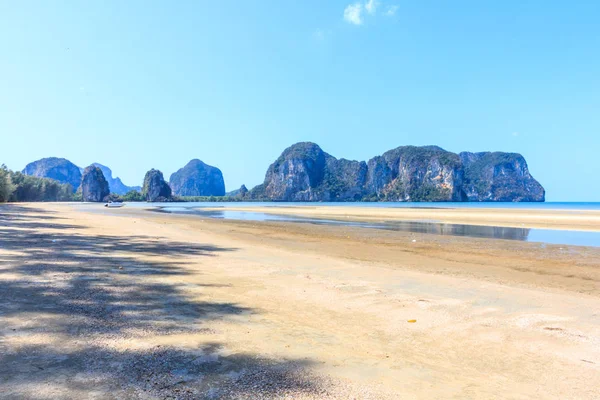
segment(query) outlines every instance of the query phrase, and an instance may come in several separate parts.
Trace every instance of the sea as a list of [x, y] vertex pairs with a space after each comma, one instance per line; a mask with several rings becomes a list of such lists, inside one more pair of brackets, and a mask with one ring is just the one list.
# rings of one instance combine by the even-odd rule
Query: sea
[[[553, 210], [600, 210], [600, 202], [541, 202], [537, 203], [531, 202], [317, 202], [319, 203], [311, 202], [191, 202], [187, 203], [152, 203], [153, 206], [162, 207], [183, 207], [187, 208], [216, 207], [279, 207], [302, 206], [322, 206], [378, 208], [489, 208], [528, 209]], [[128, 206], [147, 208], [149, 203], [128, 203]]]
[[369, 229], [378, 229], [408, 232], [425, 237], [429, 234], [523, 241], [539, 243], [542, 247], [548, 244], [574, 246], [600, 247], [600, 231], [589, 231], [485, 226], [445, 223], [434, 221], [389, 221], [371, 222], [349, 221], [303, 217], [272, 213], [238, 211], [230, 208], [245, 207], [261, 207], [324, 206], [374, 208], [412, 208], [447, 209], [451, 208], [474, 209], [488, 208], [501, 209], [560, 210], [569, 210], [575, 213], [586, 210], [600, 210], [600, 202], [556, 202], [534, 203], [453, 203], [449, 202], [431, 203], [388, 202], [367, 203], [357, 202], [347, 203], [281, 202], [191, 202], [187, 203], [127, 203], [128, 208], [150, 208], [154, 211], [165, 213], [194, 215], [203, 218], [254, 221], [288, 222], [357, 227]]

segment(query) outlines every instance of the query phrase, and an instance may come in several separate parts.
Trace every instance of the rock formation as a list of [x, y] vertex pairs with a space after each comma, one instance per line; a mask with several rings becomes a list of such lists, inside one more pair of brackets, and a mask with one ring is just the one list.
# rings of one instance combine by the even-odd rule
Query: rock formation
[[101, 164], [97, 163], [91, 164], [100, 168], [105, 178], [108, 182], [110, 190], [110, 192], [115, 194], [122, 195], [132, 190], [140, 191], [142, 187], [136, 186], [128, 186], [123, 183], [119, 177], [113, 178], [111, 169]]
[[475, 153], [464, 152], [459, 154], [465, 170], [463, 189], [468, 201], [517, 201], [540, 202], [545, 200], [545, 190], [530, 174], [525, 159], [520, 154], [512, 153], [489, 152]]
[[[462, 191], [463, 173], [460, 156], [436, 146], [426, 146], [422, 147], [408, 146], [402, 146], [382, 154], [383, 163], [380, 159], [374, 163], [378, 165], [379, 172], [371, 175], [373, 182], [369, 182], [368, 187], [369, 193], [374, 193], [388, 201], [465, 201]], [[369, 164], [374, 164], [372, 159]]]
[[458, 155], [436, 146], [402, 146], [371, 159], [367, 163], [336, 158], [326, 153], [315, 143], [304, 142], [288, 147], [267, 171], [264, 183], [251, 190], [248, 198], [281, 201], [478, 201], [544, 201], [544, 191], [541, 185], [530, 175], [524, 158], [518, 154], [500, 153], [462, 153]]
[[308, 201], [329, 200], [328, 194], [324, 193], [323, 180], [325, 173], [326, 160], [328, 156], [317, 144], [305, 142], [296, 144], [286, 149], [278, 159], [268, 168], [264, 183], [264, 196], [269, 199], [280, 201]]
[[193, 159], [188, 164], [171, 175], [169, 182], [174, 194], [180, 196], [225, 196], [225, 187], [222, 173], [218, 168], [208, 165], [197, 159]]
[[74, 192], [78, 189], [82, 179], [81, 169], [68, 160], [63, 158], [49, 157], [50, 158], [45, 158], [29, 163], [22, 171], [23, 174], [37, 177], [53, 179], [62, 183], [67, 183], [71, 185]]
[[171, 195], [171, 189], [167, 182], [164, 179], [162, 172], [158, 170], [152, 169], [146, 173], [142, 189], [142, 195], [145, 197], [146, 201], [153, 202], [170, 201], [172, 196]]
[[246, 198], [247, 194], [249, 192], [247, 188], [243, 183], [240, 188], [226, 193], [225, 196], [230, 197], [242, 198]]
[[87, 202], [101, 202], [110, 195], [109, 185], [102, 172], [101, 169], [93, 165], [86, 167], [83, 173], [80, 188], [82, 196], [82, 201]]

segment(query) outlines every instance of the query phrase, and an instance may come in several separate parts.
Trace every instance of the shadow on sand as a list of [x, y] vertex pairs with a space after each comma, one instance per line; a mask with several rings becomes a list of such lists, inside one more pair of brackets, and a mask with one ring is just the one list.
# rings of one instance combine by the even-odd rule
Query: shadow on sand
[[257, 311], [232, 303], [216, 302], [202, 296], [204, 285], [186, 283], [176, 278], [165, 283], [167, 277], [184, 277], [191, 272], [184, 267], [190, 258], [214, 257], [221, 253], [236, 250], [207, 244], [176, 242], [150, 236], [126, 236], [86, 235], [84, 226], [64, 224], [60, 216], [46, 210], [4, 204], [0, 209], [0, 339], [0, 398], [151, 398], [269, 398], [282, 393], [315, 393], [320, 390], [316, 382], [300, 372], [311, 362], [304, 360], [271, 360], [256, 354], [231, 354], [223, 351], [227, 343], [211, 343], [194, 350], [158, 345], [135, 347], [136, 339], [182, 334], [212, 335], [208, 322], [232, 317], [239, 318]]

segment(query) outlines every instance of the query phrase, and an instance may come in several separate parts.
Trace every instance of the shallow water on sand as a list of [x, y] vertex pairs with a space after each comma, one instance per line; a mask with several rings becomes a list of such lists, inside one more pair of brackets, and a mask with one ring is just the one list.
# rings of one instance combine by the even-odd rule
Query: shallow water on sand
[[511, 240], [580, 246], [589, 246], [600, 247], [600, 232], [541, 229], [470, 225], [441, 223], [433, 221], [404, 221], [370, 222], [348, 221], [329, 219], [321, 219], [272, 214], [268, 213], [231, 210], [224, 208], [220, 210], [204, 210], [200, 207], [179, 204], [175, 205], [171, 204], [157, 207], [155, 211], [167, 213], [196, 215], [207, 218], [252, 221], [275, 221], [305, 223], [346, 226], [407, 232], [423, 234], [430, 234]]
[[[479, 203], [471, 202], [317, 202], [319, 203], [311, 202], [190, 202], [186, 203], [177, 203], [183, 207], [221, 207], [225, 208], [230, 207], [292, 207], [296, 206], [343, 207], [376, 208], [453, 208], [470, 209], [493, 208], [549, 210], [571, 210], [575, 211], [588, 210], [600, 210], [600, 202], [548, 202], [540, 203], [518, 202], [483, 202]], [[128, 203], [129, 206], [138, 207], [147, 207], [148, 203]], [[153, 205], [160, 206], [172, 206], [174, 203], [153, 203]]]

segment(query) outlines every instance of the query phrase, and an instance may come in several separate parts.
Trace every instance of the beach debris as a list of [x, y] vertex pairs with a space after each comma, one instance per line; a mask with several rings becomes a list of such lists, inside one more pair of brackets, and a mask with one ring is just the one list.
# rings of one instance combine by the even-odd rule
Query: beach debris
[[417, 320], [415, 319], [411, 319], [406, 322], [410, 323], [416, 323]]
[[412, 243], [416, 243], [417, 241], [418, 240], [414, 239], [413, 238]]

